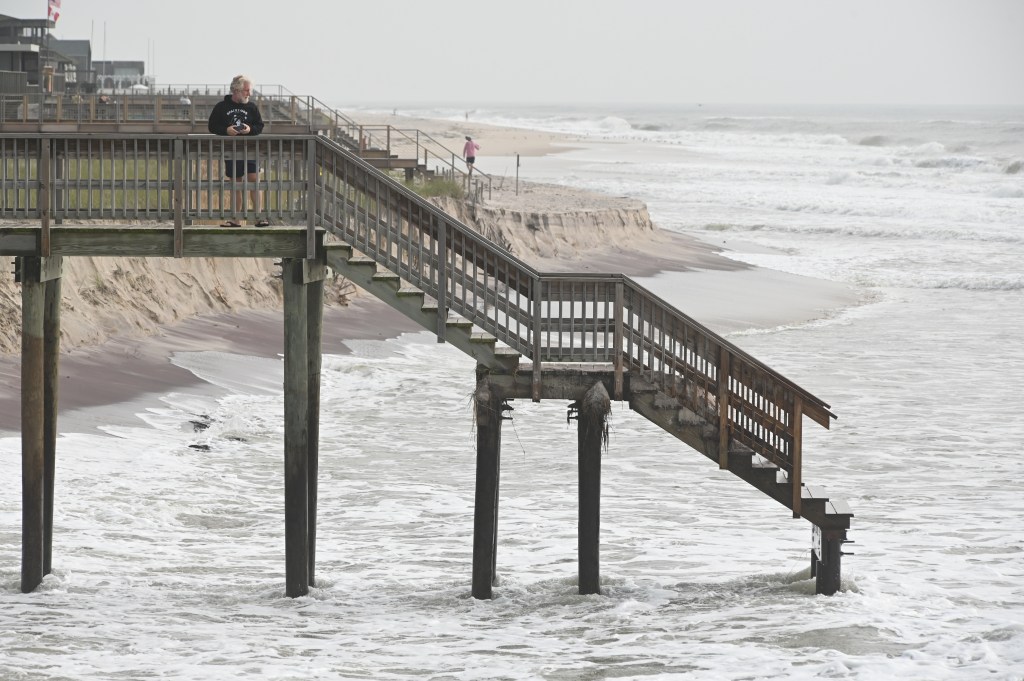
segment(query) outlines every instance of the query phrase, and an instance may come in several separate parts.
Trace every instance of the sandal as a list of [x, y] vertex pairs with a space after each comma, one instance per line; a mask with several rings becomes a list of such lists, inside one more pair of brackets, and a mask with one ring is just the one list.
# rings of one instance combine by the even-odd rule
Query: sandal
[[219, 226], [224, 227], [241, 227], [240, 223], [234, 220], [227, 220]]
[[269, 219], [265, 218], [261, 218], [255, 223], [255, 227], [266, 227], [270, 226], [270, 222]]

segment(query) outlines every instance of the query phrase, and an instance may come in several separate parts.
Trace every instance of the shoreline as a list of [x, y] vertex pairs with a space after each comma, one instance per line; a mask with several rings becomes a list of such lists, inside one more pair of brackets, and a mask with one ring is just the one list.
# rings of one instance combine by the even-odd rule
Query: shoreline
[[[140, 337], [114, 337], [101, 344], [62, 351], [59, 362], [59, 408], [58, 429], [60, 433], [94, 431], [97, 425], [108, 426], [138, 424], [135, 413], [155, 403], [160, 395], [187, 388], [204, 394], [219, 395], [226, 392], [171, 362], [172, 354], [181, 352], [218, 351], [258, 357], [278, 357], [283, 351], [283, 311], [250, 309], [238, 312], [198, 316], [164, 327], [155, 335]], [[325, 307], [323, 321], [324, 354], [348, 354], [349, 350], [342, 343], [346, 340], [382, 340], [421, 330], [411, 321], [381, 301], [365, 298], [355, 298], [347, 307]], [[14, 354], [0, 357], [0, 382], [10, 388], [0, 395], [0, 437], [20, 432], [20, 354]]]
[[[806, 321], [857, 303], [855, 294], [843, 285], [754, 267], [722, 255], [722, 247], [653, 226], [641, 201], [569, 188], [521, 181], [522, 192], [500, 191], [485, 204], [494, 213], [517, 211], [551, 224], [544, 242], [518, 243], [519, 258], [541, 272], [622, 273], [630, 277], [719, 335], [751, 327], [767, 328]], [[239, 302], [233, 311], [194, 316], [170, 323], [158, 324], [152, 335], [112, 335], [100, 342], [61, 349], [58, 433], [93, 432], [98, 426], [139, 425], [135, 414], [157, 403], [161, 395], [185, 388], [213, 395], [227, 393], [170, 362], [174, 352], [219, 351], [261, 357], [279, 356], [283, 346], [282, 313], [277, 300], [259, 300], [261, 307], [247, 308]], [[346, 354], [343, 340], [390, 339], [422, 329], [380, 300], [356, 294], [347, 305], [324, 307], [324, 354]], [[538, 155], [563, 152], [573, 140], [565, 135], [468, 123], [492, 154], [527, 149]], [[20, 350], [0, 356], [0, 383], [9, 388], [0, 395], [0, 438], [20, 431]], [[414, 121], [432, 135], [453, 134], [466, 128], [460, 123], [398, 117], [404, 123]], [[627, 213], [640, 222], [595, 230], [595, 220], [620, 218]], [[605, 233], [606, 239], [595, 236], [594, 231]], [[519, 232], [532, 232], [519, 224]]]

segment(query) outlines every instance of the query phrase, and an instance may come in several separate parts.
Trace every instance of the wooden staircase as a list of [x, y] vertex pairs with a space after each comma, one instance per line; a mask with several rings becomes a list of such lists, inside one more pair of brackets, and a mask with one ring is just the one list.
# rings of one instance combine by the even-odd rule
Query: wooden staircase
[[[402, 281], [397, 274], [380, 268], [373, 259], [356, 253], [350, 245], [334, 243], [326, 245], [327, 265], [332, 269], [428, 330], [438, 330], [438, 301], [428, 297], [422, 290]], [[518, 370], [521, 354], [497, 341], [493, 335], [476, 329], [471, 321], [454, 314], [445, 314], [443, 326], [443, 340], [453, 345], [474, 359], [477, 363], [497, 372], [513, 372]]]
[[[842, 550], [854, 513], [844, 501], [830, 496], [824, 489], [800, 483], [799, 505], [794, 503], [794, 484], [791, 474], [741, 443], [730, 440], [724, 469], [813, 524], [811, 574], [816, 579], [816, 592], [830, 594], [839, 589]], [[720, 465], [720, 430], [715, 418], [708, 414], [697, 414], [677, 397], [667, 393], [634, 369], [624, 376], [622, 395], [631, 409], [715, 463]], [[351, 245], [334, 243], [326, 246], [328, 266], [428, 330], [438, 330], [438, 302], [396, 274], [379, 266], [376, 260], [356, 252]], [[528, 377], [534, 369], [533, 362], [522, 362], [523, 354], [502, 343], [494, 336], [475, 327], [471, 320], [447, 312], [439, 338], [468, 354], [495, 379], [501, 376]], [[610, 393], [614, 388], [615, 377], [609, 372], [587, 374], [605, 381]], [[519, 397], [527, 397], [528, 386], [520, 379], [521, 389]]]
[[[338, 142], [322, 136], [264, 136], [256, 140], [136, 134], [128, 144], [124, 135], [52, 134], [32, 139], [22, 135], [0, 136], [0, 160], [23, 169], [4, 180], [0, 217], [17, 220], [41, 219], [40, 229], [0, 229], [0, 251], [46, 261], [47, 257], [87, 253], [130, 255], [283, 257], [288, 268], [301, 270], [303, 283], [328, 266], [475, 359], [479, 384], [486, 380], [490, 414], [500, 414], [503, 399], [567, 400], [577, 405], [600, 384], [607, 399], [621, 400], [653, 423], [813, 525], [811, 564], [818, 593], [833, 593], [840, 588], [840, 565], [853, 513], [845, 503], [802, 481], [803, 425], [807, 420], [827, 428], [835, 417], [829, 405], [622, 274], [541, 273], [427, 201]], [[235, 189], [222, 179], [212, 181], [193, 169], [215, 167], [242, 152], [264, 159], [276, 171], [262, 182], [265, 202], [279, 223], [303, 226], [253, 231], [185, 229], [186, 225], [224, 217], [225, 203], [208, 200], [210, 195]], [[61, 171], [62, 165], [101, 156], [112, 165], [109, 200], [93, 204], [94, 178]], [[173, 228], [115, 227], [118, 220], [143, 219], [173, 221]], [[67, 219], [103, 221], [104, 227], [51, 230], [50, 223]], [[159, 202], [151, 207], [138, 197], [159, 193]]]

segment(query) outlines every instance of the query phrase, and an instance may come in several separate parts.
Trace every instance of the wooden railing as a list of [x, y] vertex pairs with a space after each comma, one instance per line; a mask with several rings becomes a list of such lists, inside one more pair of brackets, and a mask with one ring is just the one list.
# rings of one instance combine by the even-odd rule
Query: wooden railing
[[[41, 221], [42, 256], [48, 255], [50, 223], [68, 219], [107, 220], [145, 219], [173, 221], [176, 245], [182, 242], [184, 224], [231, 215], [232, 190], [262, 190], [269, 213], [284, 223], [306, 225], [309, 258], [316, 257], [315, 230], [321, 227], [437, 301], [438, 307], [465, 318], [533, 362], [534, 397], [538, 397], [545, 363], [604, 363], [614, 367], [617, 394], [621, 389], [624, 372], [644, 380], [719, 431], [719, 465], [726, 468], [731, 441], [743, 444], [787, 473], [793, 485], [793, 511], [800, 509], [802, 415], [828, 428], [832, 416], [828, 405], [622, 274], [544, 274], [536, 270], [338, 144], [322, 136], [265, 136], [249, 139], [196, 136], [1, 135], [0, 144], [0, 218]], [[227, 159], [258, 159], [266, 172], [257, 184], [224, 179], [222, 167]], [[439, 314], [436, 333], [443, 338], [445, 315]]]
[[[223, 89], [201, 84], [188, 91], [187, 86], [167, 86], [159, 92], [126, 92], [108, 95], [0, 94], [0, 132], [53, 132], [56, 128], [66, 132], [116, 132], [145, 124], [155, 127], [149, 132], [205, 132], [209, 112], [224, 96]], [[388, 156], [394, 155], [415, 160], [436, 173], [453, 178], [463, 178], [467, 175], [459, 154], [424, 131], [389, 125], [363, 125], [313, 96], [296, 95], [281, 86], [264, 86], [254, 98], [271, 134], [276, 126], [288, 126], [288, 134], [299, 130], [313, 134], [322, 133], [351, 150], [378, 150]], [[490, 176], [476, 169], [474, 183], [489, 190], [492, 180]], [[188, 97], [187, 105], [180, 102], [183, 94]]]

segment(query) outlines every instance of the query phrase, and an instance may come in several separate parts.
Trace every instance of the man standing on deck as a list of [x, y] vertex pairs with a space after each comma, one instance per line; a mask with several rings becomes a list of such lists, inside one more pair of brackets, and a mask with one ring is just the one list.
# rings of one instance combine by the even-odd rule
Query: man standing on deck
[[[264, 123], [257, 105], [250, 101], [252, 82], [250, 78], [244, 75], [238, 75], [232, 80], [229, 94], [216, 104], [209, 117], [208, 128], [212, 134], [231, 137], [260, 135], [263, 130]], [[249, 159], [243, 154], [243, 159], [228, 159], [224, 160], [226, 176], [237, 182], [244, 180], [251, 183], [250, 196], [257, 215], [262, 212], [261, 192], [256, 188], [258, 184], [258, 162], [255, 158]], [[235, 210], [239, 213], [243, 212], [244, 191], [235, 191]], [[260, 216], [254, 224], [258, 227], [269, 226], [269, 220]], [[236, 219], [228, 219], [222, 226], [238, 227], [242, 225]]]
[[465, 138], [466, 140], [463, 151], [463, 153], [468, 170], [468, 176], [471, 177], [476, 157], [476, 153], [480, 147], [477, 143], [473, 141], [471, 137], [467, 135]]

